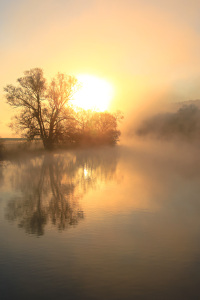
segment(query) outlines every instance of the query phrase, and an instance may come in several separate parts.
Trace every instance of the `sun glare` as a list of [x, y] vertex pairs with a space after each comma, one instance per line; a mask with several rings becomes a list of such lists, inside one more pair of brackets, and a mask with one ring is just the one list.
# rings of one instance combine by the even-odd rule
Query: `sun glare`
[[73, 102], [71, 103], [77, 107], [78, 107], [82, 108], [86, 110], [91, 109], [98, 111], [103, 111], [108, 110], [110, 102], [113, 96], [113, 88], [111, 84], [105, 80], [91, 75], [82, 74], [77, 76], [76, 76], [80, 85], [80, 87], [74, 96]]

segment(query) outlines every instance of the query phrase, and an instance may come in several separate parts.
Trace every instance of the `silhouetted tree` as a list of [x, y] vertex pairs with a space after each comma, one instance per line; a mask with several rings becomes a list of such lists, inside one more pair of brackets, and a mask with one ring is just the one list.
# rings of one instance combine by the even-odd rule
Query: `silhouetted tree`
[[197, 106], [193, 105], [183, 105], [177, 112], [171, 113], [164, 113], [155, 115], [143, 121], [143, 122], [139, 127], [136, 132], [139, 136], [152, 136], [156, 137], [160, 139], [168, 139], [176, 137], [177, 138], [186, 140], [190, 140], [194, 139], [199, 140], [200, 130], [200, 110]]
[[56, 145], [64, 144], [66, 146], [103, 144], [115, 144], [119, 141], [120, 132], [118, 129], [118, 123], [123, 118], [121, 113], [112, 114], [107, 112], [99, 112], [80, 110], [77, 113], [69, 104], [69, 100], [71, 100], [78, 86], [77, 81], [74, 77], [58, 73], [56, 77], [48, 85], [42, 70], [37, 67], [28, 71], [24, 72], [25, 76], [18, 79], [18, 86], [8, 85], [5, 88], [7, 101], [11, 106], [20, 109], [14, 119], [10, 126], [17, 131], [23, 134], [28, 140], [32, 140], [36, 138], [41, 138], [45, 149], [51, 149]]
[[70, 140], [74, 145], [96, 145], [109, 144], [114, 145], [118, 142], [121, 133], [118, 129], [118, 123], [123, 119], [123, 115], [119, 112], [113, 114], [106, 112], [97, 112], [88, 110], [88, 111], [83, 110], [79, 110], [75, 115], [75, 121], [67, 122], [65, 126], [65, 140], [68, 141]]
[[0, 159], [4, 158], [3, 157], [3, 154], [4, 146], [3, 142], [0, 138]]
[[10, 126], [21, 132], [22, 131], [27, 139], [32, 140], [36, 137], [40, 137], [42, 139], [44, 147], [47, 149], [51, 149], [56, 141], [58, 129], [62, 121], [70, 118], [70, 110], [66, 106], [68, 102], [72, 97], [77, 80], [73, 77], [58, 73], [58, 75], [53, 79], [49, 85], [47, 83], [42, 70], [38, 68], [35, 68], [28, 71], [24, 72], [25, 76], [18, 79], [18, 86], [8, 85], [4, 89], [6, 93], [7, 102], [12, 106], [20, 109], [19, 114], [15, 116], [15, 120]]

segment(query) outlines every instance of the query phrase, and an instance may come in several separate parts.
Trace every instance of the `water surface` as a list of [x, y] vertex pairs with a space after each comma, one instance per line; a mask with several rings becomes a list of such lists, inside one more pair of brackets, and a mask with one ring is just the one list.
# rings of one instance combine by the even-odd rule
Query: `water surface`
[[142, 299], [198, 299], [200, 275], [200, 161], [196, 151], [169, 150], [167, 154], [162, 151], [139, 150], [127, 147], [117, 147], [57, 153], [1, 162], [0, 170], [0, 281], [1, 299]]

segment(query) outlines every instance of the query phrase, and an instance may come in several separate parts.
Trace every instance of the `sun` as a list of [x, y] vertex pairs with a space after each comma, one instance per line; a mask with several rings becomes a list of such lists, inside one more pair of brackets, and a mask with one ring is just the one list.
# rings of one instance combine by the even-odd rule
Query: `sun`
[[73, 101], [72, 102], [75, 107], [77, 107], [82, 108], [86, 110], [90, 109], [103, 112], [103, 111], [108, 110], [111, 101], [113, 97], [113, 86], [107, 81], [101, 78], [91, 75], [85, 74], [81, 74], [76, 76], [80, 85], [80, 87], [73, 97]]

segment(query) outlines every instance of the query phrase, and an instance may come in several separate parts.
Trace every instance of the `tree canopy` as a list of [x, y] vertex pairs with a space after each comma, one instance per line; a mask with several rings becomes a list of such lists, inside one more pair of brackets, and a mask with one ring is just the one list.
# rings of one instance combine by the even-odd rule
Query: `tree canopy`
[[140, 136], [151, 136], [160, 139], [164, 139], [168, 140], [174, 138], [185, 140], [199, 140], [200, 122], [200, 109], [197, 105], [191, 104], [183, 104], [177, 111], [173, 112], [169, 112], [157, 114], [144, 120], [137, 129], [136, 133]]
[[17, 113], [13, 121], [10, 125], [14, 130], [30, 140], [37, 138], [41, 139], [45, 149], [51, 149], [56, 146], [62, 144], [70, 146], [84, 144], [98, 144], [102, 143], [111, 144], [116, 144], [119, 139], [120, 133], [118, 129], [118, 123], [122, 118], [121, 113], [112, 114], [107, 112], [96, 112], [80, 110], [76, 112], [69, 103], [77, 89], [78, 85], [77, 80], [75, 77], [59, 73], [48, 83], [41, 68], [35, 68], [24, 72], [24, 76], [16, 80], [18, 85], [7, 85], [4, 89], [8, 104], [17, 109]]

